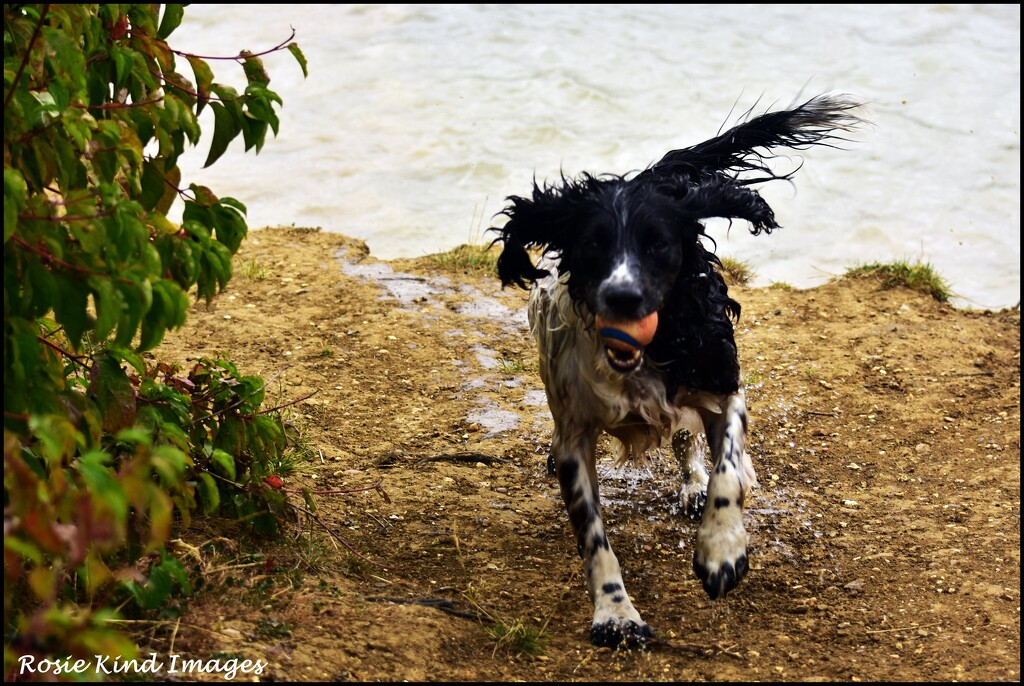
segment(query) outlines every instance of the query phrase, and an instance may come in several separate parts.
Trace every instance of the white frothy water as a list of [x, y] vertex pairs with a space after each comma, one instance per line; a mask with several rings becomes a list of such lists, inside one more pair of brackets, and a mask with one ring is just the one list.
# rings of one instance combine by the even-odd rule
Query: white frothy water
[[[204, 141], [182, 159], [184, 183], [196, 182], [247, 204], [249, 226], [311, 226], [364, 238], [377, 258], [414, 257], [480, 239], [510, 195], [529, 195], [532, 183], [587, 171], [621, 173], [646, 167], [669, 150], [704, 141], [752, 106], [757, 113], [831, 90], [848, 92], [868, 103], [862, 114], [872, 121], [845, 150], [811, 149], [792, 185], [778, 183], [763, 190], [784, 230], [753, 238], [741, 227], [712, 226], [719, 254], [747, 262], [757, 274], [754, 286], [780, 281], [799, 287], [814, 286], [861, 263], [900, 260], [928, 262], [951, 283], [961, 307], [1000, 308], [1020, 302], [1020, 5], [272, 5], [191, 5], [170, 43], [176, 49], [206, 55], [233, 55], [243, 48], [258, 52], [285, 40], [292, 29], [310, 64], [308, 80], [286, 52], [265, 57], [275, 91], [284, 99], [280, 134], [257, 155], [243, 154], [240, 140], [213, 168], [201, 170], [212, 134], [212, 118], [203, 115]], [[218, 80], [241, 86], [241, 69], [228, 62], [212, 62]]]

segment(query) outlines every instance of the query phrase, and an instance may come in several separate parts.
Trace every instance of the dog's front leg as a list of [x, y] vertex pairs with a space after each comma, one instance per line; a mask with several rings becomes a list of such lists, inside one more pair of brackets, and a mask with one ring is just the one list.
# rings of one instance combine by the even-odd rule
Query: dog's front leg
[[626, 592], [619, 563], [609, 543], [600, 513], [595, 455], [598, 430], [582, 432], [557, 431], [553, 453], [562, 496], [577, 540], [579, 554], [584, 561], [589, 593], [594, 605], [594, 612], [591, 630], [591, 641], [594, 645], [614, 647], [623, 642], [630, 646], [641, 645], [653, 636], [652, 628], [642, 620]]
[[754, 471], [746, 452], [747, 420], [744, 394], [741, 390], [725, 398], [721, 414], [706, 413], [705, 418], [708, 442], [713, 456], [714, 464], [707, 490], [707, 499], [697, 537], [693, 561], [693, 567], [705, 590], [712, 599], [723, 596], [738, 585], [748, 568], [747, 546], [748, 538], [742, 519], [742, 507], [747, 492], [756, 482]]

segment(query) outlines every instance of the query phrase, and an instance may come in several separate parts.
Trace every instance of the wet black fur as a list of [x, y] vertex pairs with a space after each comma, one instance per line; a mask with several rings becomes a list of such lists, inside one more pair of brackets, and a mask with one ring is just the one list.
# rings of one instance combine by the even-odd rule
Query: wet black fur
[[[560, 258], [559, 273], [568, 274], [568, 286], [574, 302], [586, 304], [590, 312], [614, 319], [638, 319], [657, 309], [660, 315], [657, 334], [646, 350], [647, 359], [661, 371], [670, 398], [679, 387], [725, 393], [737, 391], [740, 376], [733, 326], [741, 306], [731, 298], [702, 220], [714, 217], [745, 220], [754, 235], [779, 228], [772, 210], [754, 188], [762, 182], [789, 179], [796, 170], [777, 175], [769, 166], [773, 147], [803, 149], [813, 145], [831, 145], [860, 120], [848, 112], [859, 105], [840, 96], [818, 96], [792, 109], [757, 116], [704, 143], [667, 153], [660, 161], [635, 175], [580, 175], [578, 179], [561, 178], [559, 184], [534, 185], [531, 197], [510, 196], [504, 212], [509, 221], [497, 231], [503, 248], [497, 265], [502, 284], [527, 288], [548, 273], [536, 267], [527, 251], [534, 248]], [[641, 266], [642, 297], [622, 298], [615, 302], [604, 301], [595, 294], [623, 251], [631, 251]]]

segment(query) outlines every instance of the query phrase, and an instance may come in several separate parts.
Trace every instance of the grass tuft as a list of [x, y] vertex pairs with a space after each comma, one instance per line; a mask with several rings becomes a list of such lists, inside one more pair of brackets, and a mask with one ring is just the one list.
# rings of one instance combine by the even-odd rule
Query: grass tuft
[[905, 287], [927, 293], [940, 302], [948, 302], [952, 294], [951, 288], [942, 276], [938, 274], [929, 263], [916, 262], [912, 264], [906, 261], [897, 261], [890, 263], [870, 263], [850, 268], [845, 275], [855, 277], [872, 277], [879, 280], [883, 289], [889, 289], [899, 287]]
[[484, 628], [497, 642], [495, 648], [503, 645], [513, 652], [533, 656], [541, 653], [546, 645], [546, 638], [543, 628], [527, 625], [520, 619], [515, 619], [510, 623], [500, 618], [494, 620], [494, 623]]
[[240, 271], [243, 276], [250, 279], [259, 280], [267, 279], [268, 273], [267, 269], [263, 266], [254, 258], [251, 258], [243, 263]]
[[745, 285], [753, 279], [754, 273], [748, 263], [732, 258], [725, 257], [720, 258], [721, 264], [721, 273], [735, 284], [741, 285]]
[[462, 244], [446, 252], [427, 256], [438, 266], [445, 269], [461, 271], [478, 271], [496, 274], [499, 248], [492, 248], [490, 244]]

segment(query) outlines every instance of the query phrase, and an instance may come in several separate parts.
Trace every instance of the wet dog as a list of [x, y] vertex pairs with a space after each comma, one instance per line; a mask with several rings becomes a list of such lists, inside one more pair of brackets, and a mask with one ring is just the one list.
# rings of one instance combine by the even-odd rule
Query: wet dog
[[[781, 175], [771, 170], [774, 149], [834, 145], [861, 121], [852, 111], [859, 105], [844, 95], [821, 95], [792, 108], [751, 117], [714, 138], [694, 146], [669, 152], [651, 167], [630, 175], [589, 175], [534, 187], [530, 197], [509, 196], [496, 242], [503, 245], [497, 268], [502, 283], [531, 289], [528, 308], [531, 329], [539, 348], [540, 370], [554, 422], [549, 466], [553, 465], [584, 564], [594, 611], [590, 638], [595, 645], [643, 644], [654, 635], [627, 595], [618, 561], [608, 541], [600, 513], [596, 461], [597, 440], [604, 431], [621, 442], [623, 456], [639, 456], [664, 445], [672, 445], [683, 473], [682, 506], [691, 516], [701, 516], [692, 565], [710, 598], [719, 598], [734, 589], [748, 570], [747, 537], [742, 516], [744, 497], [757, 480], [746, 450], [747, 416], [733, 327], [741, 308], [730, 296], [703, 221], [712, 218], [746, 221], [754, 234], [769, 233], [780, 225], [755, 187], [769, 181], [790, 179], [795, 170]], [[703, 435], [711, 455], [712, 469], [709, 475], [698, 438]]]

